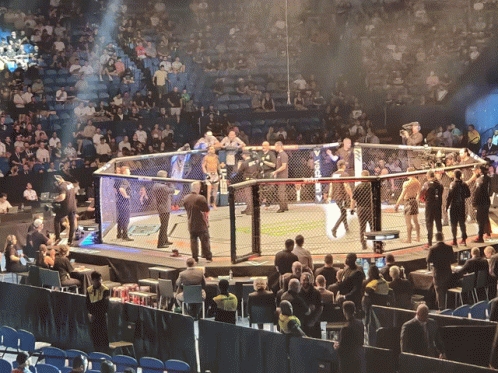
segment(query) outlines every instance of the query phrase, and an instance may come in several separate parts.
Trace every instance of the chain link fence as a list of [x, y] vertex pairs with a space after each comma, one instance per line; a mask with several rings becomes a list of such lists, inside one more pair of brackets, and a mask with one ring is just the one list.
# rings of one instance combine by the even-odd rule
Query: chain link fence
[[[286, 239], [301, 234], [305, 237], [305, 247], [315, 254], [371, 251], [373, 244], [365, 240], [364, 232], [375, 230], [398, 230], [401, 238], [409, 241], [405, 210], [405, 201], [400, 201], [398, 210], [396, 206], [408, 177], [414, 176], [423, 186], [427, 170], [433, 168], [440, 171], [438, 175], [444, 185], [443, 202], [446, 198], [453, 171], [457, 167], [463, 168], [464, 180], [470, 178], [472, 166], [483, 162], [473, 155], [462, 161], [458, 155], [459, 149], [360, 144], [350, 148], [335, 143], [320, 145], [289, 145], [283, 147], [288, 156], [288, 179], [275, 179], [271, 172], [262, 172], [262, 147], [246, 147], [248, 158], [258, 164], [257, 178], [247, 176], [239, 167], [244, 158], [240, 149], [218, 149], [217, 154], [220, 164], [220, 177], [214, 198], [218, 207], [209, 213], [211, 245], [214, 256], [231, 256], [234, 261], [254, 255], [272, 255], [281, 250]], [[162, 183], [170, 186], [170, 211], [167, 237], [181, 253], [190, 253], [190, 246], [186, 215], [180, 202], [190, 191], [190, 183], [198, 179], [203, 182], [205, 196], [206, 178], [202, 165], [206, 149], [114, 159], [96, 172], [98, 183], [97, 213], [100, 219], [102, 242], [141, 248], [155, 248], [160, 244], [161, 218], [153, 184]], [[424, 204], [418, 203], [418, 222], [413, 221], [411, 241], [406, 243], [396, 239], [384, 242], [384, 250], [393, 250], [412, 246], [427, 241], [424, 214]], [[337, 175], [338, 164], [342, 158], [347, 162], [343, 175]], [[116, 174], [124, 166], [130, 169], [130, 176]], [[467, 209], [468, 221], [472, 222], [473, 210], [471, 204]], [[468, 224], [469, 236], [476, 232], [475, 224]], [[452, 237], [448, 228], [444, 227], [445, 236]], [[271, 149], [272, 159], [276, 162], [277, 154]], [[157, 177], [159, 171], [166, 171], [166, 176]], [[410, 167], [414, 167], [415, 171], [407, 173]], [[448, 219], [443, 212], [443, 223]]]

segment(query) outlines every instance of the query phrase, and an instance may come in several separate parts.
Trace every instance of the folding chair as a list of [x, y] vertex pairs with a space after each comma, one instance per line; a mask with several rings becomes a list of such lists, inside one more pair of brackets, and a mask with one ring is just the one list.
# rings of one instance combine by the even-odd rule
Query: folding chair
[[164, 298], [166, 301], [166, 308], [168, 311], [169, 307], [169, 303], [173, 298], [174, 300], [174, 294], [172, 280], [166, 279], [158, 279], [158, 289], [159, 299], [157, 304], [157, 308], [162, 308], [162, 303]]
[[[51, 347], [51, 344], [46, 342], [37, 342], [34, 336], [34, 334], [28, 331], [20, 329], [18, 332], [19, 340], [19, 349], [30, 354], [31, 355], [47, 347]], [[39, 354], [37, 360], [37, 362], [39, 358]]]
[[101, 368], [101, 363], [105, 360], [113, 361], [110, 355], [104, 353], [98, 352], [92, 352], [88, 355], [89, 357], [89, 362], [91, 362], [91, 368], [90, 372], [100, 372]]
[[65, 351], [55, 347], [46, 347], [42, 349], [42, 359], [44, 360], [45, 364], [50, 365], [55, 367], [59, 370], [63, 368], [65, 365], [66, 359], [66, 355]]
[[[134, 358], [136, 357], [135, 353], [134, 344], [134, 339], [136, 325], [132, 322], [125, 322], [125, 329], [123, 333], [123, 340], [109, 343], [109, 348], [114, 351], [120, 348], [122, 353], [127, 353]], [[92, 368], [93, 371], [93, 365]]]
[[475, 319], [486, 320], [488, 317], [488, 311], [487, 313], [488, 306], [488, 302], [489, 301], [485, 300], [475, 304], [471, 307], [470, 308], [469, 313], [470, 311], [471, 318]]
[[274, 331], [275, 315], [275, 311], [274, 307], [264, 306], [250, 305], [252, 306], [248, 309], [249, 315], [249, 326], [252, 327], [252, 324], [267, 324], [267, 323], [271, 324], [271, 330]]
[[486, 296], [486, 300], [489, 300], [488, 291], [489, 279], [488, 275], [489, 276], [487, 271], [478, 271], [477, 274], [476, 284], [474, 290], [475, 297], [476, 301], [479, 301], [479, 297], [478, 292], [479, 289], [484, 289], [485, 294]]
[[472, 298], [474, 298], [474, 294], [473, 290], [475, 286], [476, 273], [472, 273], [470, 274], [464, 275], [463, 279], [462, 280], [462, 286], [448, 289], [446, 296], [446, 304], [448, 304], [447, 300], [448, 294], [449, 293], [455, 294], [455, 307], [457, 304], [458, 295], [460, 296], [460, 300], [462, 305], [464, 304], [462, 294], [471, 294]]
[[244, 318], [245, 316], [245, 307], [247, 304], [249, 298], [249, 294], [255, 291], [254, 288], [253, 284], [243, 284], [242, 291], [241, 313], [241, 318]]
[[36, 367], [36, 372], [39, 373], [60, 373], [60, 370], [56, 367], [52, 365], [48, 364], [37, 364]]
[[2, 326], [0, 329], [1, 345], [3, 348], [3, 353], [2, 358], [8, 351], [9, 353], [16, 351], [14, 352], [19, 352], [19, 337], [17, 332], [15, 329], [8, 326]]
[[462, 305], [454, 310], [452, 315], [456, 317], [459, 317], [468, 318], [470, 307], [469, 305]]
[[72, 288], [72, 289], [76, 289], [76, 293], [78, 293], [78, 288], [76, 285], [64, 286], [61, 284], [59, 272], [47, 269], [40, 268], [40, 279], [42, 287], [48, 287], [51, 289], [59, 289], [64, 292], [65, 290], [67, 291]]
[[4, 359], [0, 359], [0, 373], [11, 373], [13, 369], [12, 364], [8, 361]]
[[182, 314], [185, 315], [185, 304], [202, 304], [202, 317], [205, 318], [205, 305], [204, 300], [202, 297], [202, 285], [191, 285], [189, 286], [183, 286], [183, 297], [184, 299], [182, 303]]

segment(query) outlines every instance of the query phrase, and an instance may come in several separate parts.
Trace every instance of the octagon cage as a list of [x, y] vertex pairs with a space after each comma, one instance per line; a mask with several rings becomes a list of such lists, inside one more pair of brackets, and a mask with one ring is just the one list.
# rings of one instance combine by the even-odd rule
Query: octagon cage
[[[473, 167], [486, 163], [471, 152], [469, 160], [461, 161], [459, 155], [460, 149], [393, 145], [356, 144], [346, 153], [339, 143], [316, 145], [283, 145], [288, 157], [288, 179], [263, 178], [244, 180], [237, 170], [242, 160], [242, 149], [218, 149], [217, 154], [222, 166], [216, 196], [210, 197], [210, 203], [216, 203], [209, 213], [209, 227], [213, 256], [228, 257], [235, 263], [257, 255], [272, 256], [284, 248], [285, 239], [304, 236], [304, 246], [314, 255], [335, 254], [353, 252], [389, 251], [420, 246], [428, 241], [424, 214], [425, 206], [420, 201], [418, 219], [420, 229], [418, 238], [415, 224], [409, 238], [402, 203], [398, 211], [395, 207], [401, 193], [403, 184], [409, 177], [416, 178], [423, 186], [428, 171], [432, 169], [444, 185], [443, 202], [443, 232], [447, 238], [452, 238], [444, 203], [454, 170], [462, 169], [464, 181], [470, 179]], [[175, 190], [171, 195], [171, 211], [169, 215], [168, 239], [174, 243], [165, 250], [177, 249], [181, 254], [190, 254], [190, 238], [185, 210], [182, 206], [183, 197], [189, 193], [193, 181], [199, 180], [203, 182], [202, 194], [206, 195], [206, 176], [201, 168], [207, 150], [191, 150], [113, 159], [96, 172], [96, 215], [100, 230], [99, 238], [101, 243], [151, 250], [158, 249], [158, 236], [161, 223], [152, 189], [155, 183], [167, 183]], [[470, 197], [466, 211], [468, 221], [467, 230], [469, 237], [478, 232]], [[370, 231], [395, 232], [394, 239], [382, 242], [368, 241]], [[340, 155], [349, 154], [345, 176], [339, 179], [335, 173]], [[250, 158], [261, 164], [261, 147], [246, 147]], [[344, 186], [352, 192], [356, 210], [350, 211], [352, 200], [347, 192], [340, 199], [334, 189], [344, 190]], [[123, 184], [127, 189], [130, 198], [126, 202], [118, 195]], [[122, 166], [130, 167], [131, 175], [115, 174]], [[120, 234], [124, 224], [131, 241], [124, 241]], [[167, 177], [157, 177], [159, 170], [167, 171]], [[127, 210], [128, 220], [122, 218], [123, 209]]]

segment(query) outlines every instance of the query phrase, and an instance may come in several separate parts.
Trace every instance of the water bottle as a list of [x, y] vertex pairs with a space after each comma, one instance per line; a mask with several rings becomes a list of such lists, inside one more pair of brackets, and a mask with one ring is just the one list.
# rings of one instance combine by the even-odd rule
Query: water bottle
[[21, 203], [20, 207], [20, 211], [24, 211], [24, 203]]
[[233, 280], [233, 273], [232, 269], [230, 269], [229, 274], [229, 279], [230, 281]]
[[404, 266], [400, 266], [400, 278], [405, 278], [405, 270]]

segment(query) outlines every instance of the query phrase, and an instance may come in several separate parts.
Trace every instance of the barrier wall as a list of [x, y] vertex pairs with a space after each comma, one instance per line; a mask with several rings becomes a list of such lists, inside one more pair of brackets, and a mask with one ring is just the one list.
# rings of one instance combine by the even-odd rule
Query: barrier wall
[[[85, 299], [84, 295], [79, 295], [48, 290], [29, 286], [0, 282], [0, 316], [1, 324], [32, 332], [37, 340], [46, 341], [57, 347], [64, 349], [77, 349], [88, 352], [93, 351], [89, 330]], [[164, 361], [170, 359], [177, 359], [187, 362], [191, 367], [193, 372], [197, 372], [194, 329], [194, 323], [192, 318], [165, 311], [129, 304], [111, 302], [108, 313], [108, 329], [111, 342], [121, 340], [124, 322], [134, 322], [136, 326], [134, 344], [137, 358], [144, 356], [154, 357]]]

